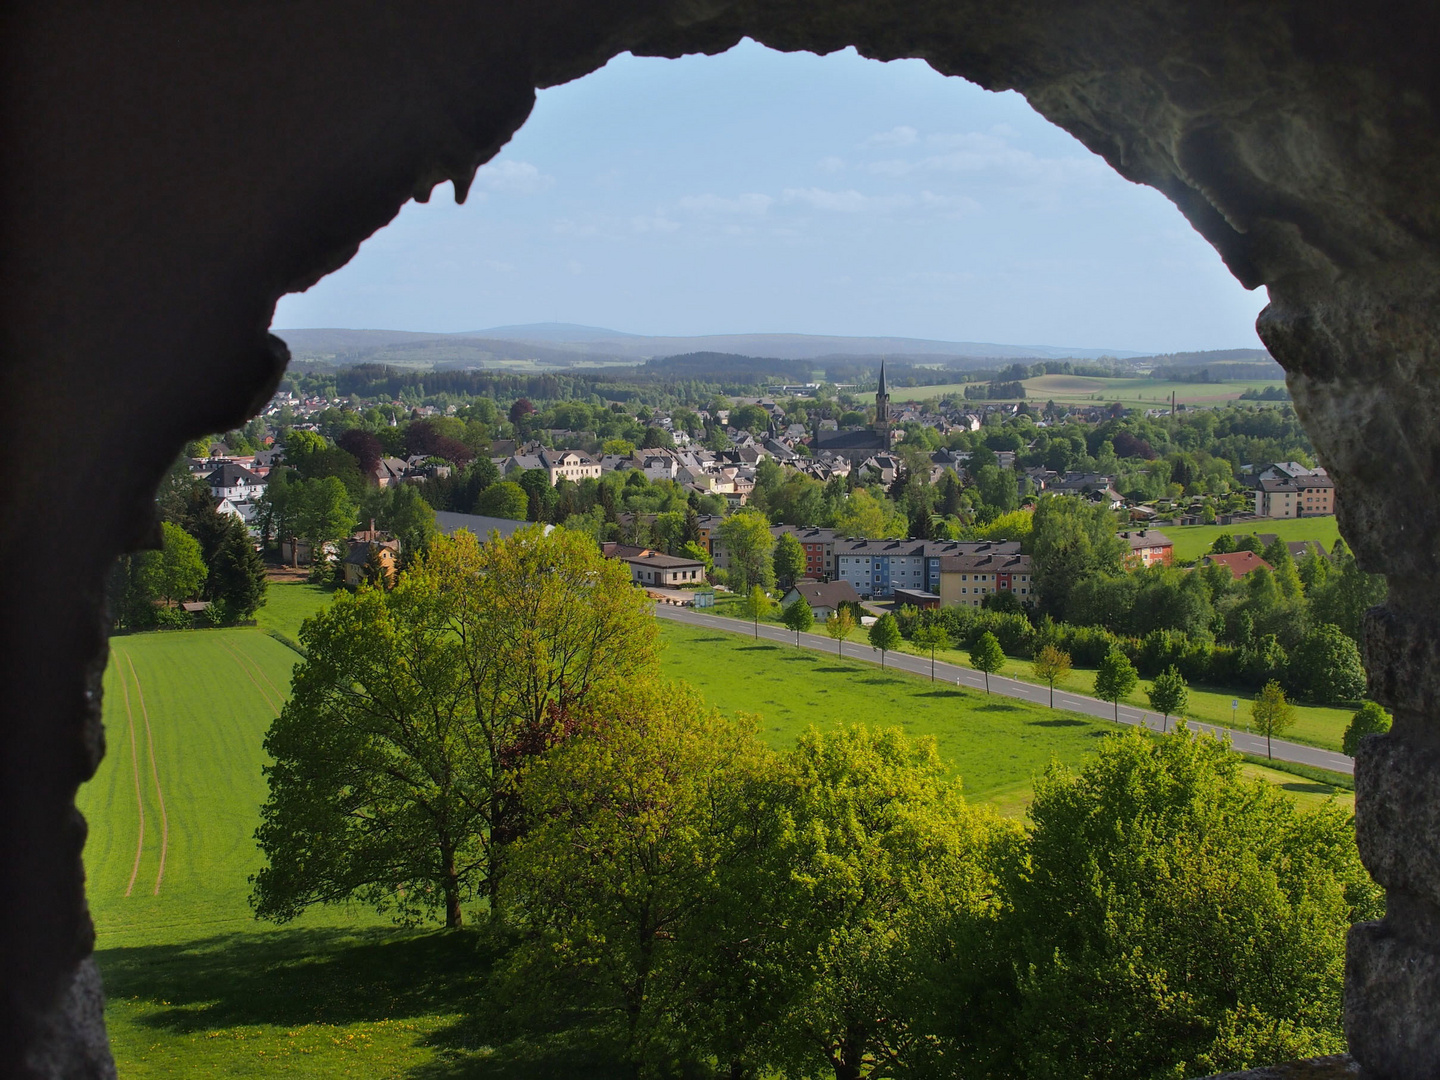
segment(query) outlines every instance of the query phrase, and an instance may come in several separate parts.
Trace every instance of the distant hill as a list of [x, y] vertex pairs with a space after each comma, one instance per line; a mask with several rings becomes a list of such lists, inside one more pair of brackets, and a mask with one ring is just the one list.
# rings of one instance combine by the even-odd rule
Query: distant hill
[[674, 337], [636, 335], [608, 329], [555, 322], [499, 327], [466, 333], [442, 334], [385, 330], [323, 329], [273, 330], [288, 344], [296, 361], [325, 361], [337, 364], [371, 363], [446, 368], [526, 366], [534, 370], [644, 362], [657, 358], [700, 353], [769, 357], [785, 360], [892, 357], [918, 363], [941, 363], [961, 369], [996, 361], [1064, 359], [1132, 358], [1138, 354], [1127, 351], [886, 337], [857, 337], [771, 333]]

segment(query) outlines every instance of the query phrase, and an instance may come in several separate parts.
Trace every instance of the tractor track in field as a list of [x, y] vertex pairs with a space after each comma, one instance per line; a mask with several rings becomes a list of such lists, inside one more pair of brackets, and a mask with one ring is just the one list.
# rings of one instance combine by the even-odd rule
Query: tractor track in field
[[283, 702], [284, 696], [255, 661], [236, 646], [222, 639], [220, 644], [232, 657], [245, 675], [249, 679], [277, 717], [280, 713], [280, 704], [273, 700], [249, 669], [253, 668]]
[[162, 884], [168, 847], [168, 818], [156, 760], [152, 727], [150, 722], [141, 684], [132, 659], [128, 652], [123, 654], [135, 685], [136, 694], [141, 710], [147, 737], [147, 750], [160, 814], [161, 828], [161, 843], [159, 861], [153, 894], [158, 895]]
[[[137, 800], [138, 826], [137, 847], [131, 873], [123, 895], [128, 898], [131, 894], [138, 874], [144, 848], [145, 818], [142, 788], [138, 763], [137, 743], [132, 710], [124, 670], [119, 668], [120, 682], [128, 726], [135, 794]], [[126, 655], [116, 650], [118, 655]]]

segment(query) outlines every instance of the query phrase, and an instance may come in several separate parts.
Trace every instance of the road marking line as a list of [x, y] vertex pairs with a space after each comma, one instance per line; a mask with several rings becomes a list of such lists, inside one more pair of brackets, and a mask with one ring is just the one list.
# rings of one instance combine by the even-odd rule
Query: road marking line
[[143, 693], [142, 686], [128, 652], [125, 657], [134, 681], [147, 735], [147, 747], [155, 789], [161, 817], [161, 844], [159, 864], [153, 894], [158, 896], [163, 878], [168, 847], [168, 818], [159, 777], [154, 748], [153, 734]]
[[[124, 893], [125, 898], [130, 896], [138, 873], [144, 846], [145, 820], [134, 725], [127, 685], [126, 686], [124, 670], [117, 662], [117, 667], [128, 723], [132, 761], [132, 769], [138, 814], [138, 835], [136, 852], [131, 874]], [[124, 653], [117, 649], [116, 653], [117, 657], [124, 657]]]

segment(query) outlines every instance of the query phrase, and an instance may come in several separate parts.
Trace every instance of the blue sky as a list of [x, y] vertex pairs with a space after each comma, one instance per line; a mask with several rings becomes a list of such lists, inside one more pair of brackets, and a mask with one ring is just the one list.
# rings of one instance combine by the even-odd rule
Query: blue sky
[[540, 321], [576, 322], [644, 334], [783, 332], [914, 337], [1160, 352], [1258, 346], [1253, 325], [1265, 292], [1246, 292], [1170, 203], [1155, 191], [1127, 183], [1073, 139], [1038, 116], [1017, 93], [994, 94], [936, 73], [921, 61], [873, 62], [848, 51], [825, 57], [776, 53], [747, 41], [723, 56], [666, 60], [622, 56], [586, 78], [541, 92], [532, 117], [500, 155], [481, 169], [465, 206], [455, 206], [447, 183], [425, 204], [411, 203], [345, 267], [310, 290], [281, 300], [274, 326], [380, 328], [447, 332]]

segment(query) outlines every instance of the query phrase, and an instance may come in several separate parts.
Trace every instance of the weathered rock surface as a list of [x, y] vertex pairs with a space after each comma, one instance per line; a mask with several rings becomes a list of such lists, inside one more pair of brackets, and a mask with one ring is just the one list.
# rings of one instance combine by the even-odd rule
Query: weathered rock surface
[[[460, 189], [528, 116], [534, 89], [582, 76], [624, 49], [658, 55], [724, 50], [745, 34], [778, 48], [826, 51], [853, 44], [872, 58], [924, 57], [940, 72], [1019, 92], [1126, 176], [1168, 195], [1246, 285], [1270, 289], [1260, 333], [1288, 371], [1297, 406], [1338, 486], [1342, 530], [1365, 566], [1392, 578], [1387, 628], [1366, 651], [1373, 686], [1396, 713], [1395, 754], [1435, 747], [1437, 554], [1440, 544], [1440, 123], [1440, 11], [1428, 3], [1360, 6], [1327, 0], [910, 0], [530, 0], [445, 0], [413, 5], [304, 0], [277, 6], [222, 0], [146, 6], [14, 0], [2, 14], [0, 109], [5, 150], [0, 311], [6, 444], [25, 449], [26, 467], [11, 469], [0, 509], [0, 552], [10, 573], [0, 596], [0, 681], [6, 688], [0, 762], [0, 1075], [105, 1075], [103, 1030], [72, 992], [92, 945], [80, 857], [85, 833], [72, 800], [103, 754], [98, 688], [105, 652], [100, 587], [112, 557], [153, 537], [151, 492], [184, 439], [238, 424], [269, 396], [287, 358], [267, 329], [275, 300], [340, 266], [409, 199], [452, 177]], [[1404, 954], [1375, 947], [1351, 970], [1351, 1047], [1372, 1076], [1396, 1080], [1440, 1075], [1429, 1048], [1400, 1034], [1438, 1026], [1440, 997]], [[1393, 800], [1366, 858], [1397, 869], [1389, 917], [1356, 938], [1428, 943], [1437, 887], [1429, 858], [1404, 854], [1427, 839], [1439, 778], [1429, 757], [1404, 766], [1414, 803]], [[1380, 790], [1384, 768], [1359, 780], [1360, 813]], [[1405, 1011], [1394, 1027], [1367, 1027], [1389, 1008]]]
[[1360, 1075], [1359, 1067], [1349, 1055], [1336, 1055], [1293, 1062], [1252, 1070], [1213, 1075], [1202, 1080], [1352, 1080]]

